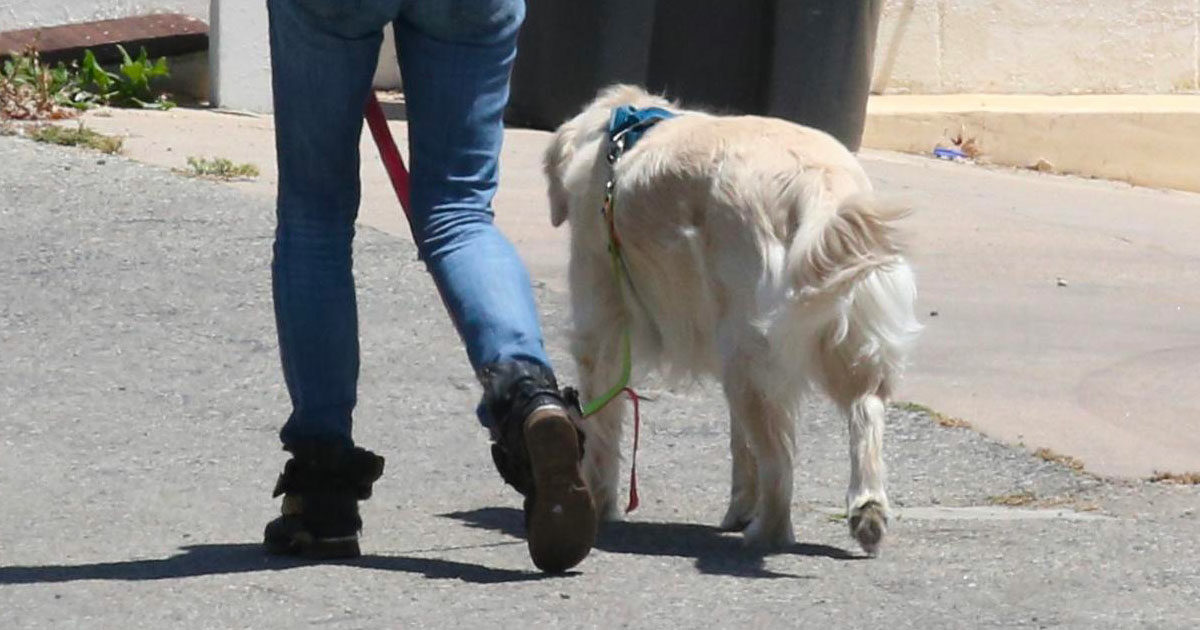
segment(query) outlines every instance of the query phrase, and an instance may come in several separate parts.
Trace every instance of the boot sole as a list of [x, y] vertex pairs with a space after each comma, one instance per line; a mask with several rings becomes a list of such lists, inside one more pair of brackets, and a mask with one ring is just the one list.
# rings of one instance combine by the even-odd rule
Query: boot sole
[[581, 474], [579, 444], [575, 428], [561, 408], [551, 407], [533, 411], [524, 424], [524, 436], [535, 484], [534, 502], [529, 512], [527, 540], [531, 558], [537, 568], [549, 573], [560, 573], [574, 567], [588, 555], [595, 542], [597, 525], [594, 503]]
[[313, 560], [351, 559], [362, 556], [358, 536], [329, 539], [321, 539], [313, 540], [305, 532], [285, 540], [273, 539], [268, 537], [264, 541], [264, 547], [267, 553], [274, 555], [283, 555]]

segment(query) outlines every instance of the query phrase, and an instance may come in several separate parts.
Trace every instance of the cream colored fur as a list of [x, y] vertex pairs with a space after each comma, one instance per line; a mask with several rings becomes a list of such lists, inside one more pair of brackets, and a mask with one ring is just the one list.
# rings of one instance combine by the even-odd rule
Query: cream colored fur
[[[885, 532], [888, 514], [882, 447], [884, 412], [919, 326], [914, 315], [915, 283], [892, 225], [906, 210], [880, 203], [856, 158], [828, 134], [781, 120], [751, 116], [723, 117], [683, 110], [634, 86], [613, 86], [556, 131], [545, 157], [553, 224], [571, 223], [570, 284], [574, 325], [572, 343], [585, 400], [600, 394], [619, 379], [621, 329], [630, 328], [636, 373], [657, 370], [669, 377], [716, 377], [724, 386], [731, 418], [732, 488], [723, 528], [744, 530], [747, 543], [775, 548], [795, 541], [790, 518], [796, 421], [804, 393], [822, 391], [837, 404], [849, 423], [851, 471], [846, 505], [853, 536], [873, 554]], [[613, 107], [625, 105], [670, 107], [682, 115], [657, 124], [614, 165], [615, 223], [631, 278], [619, 287], [611, 270], [601, 206], [610, 168], [607, 162], [607, 124]], [[616, 401], [580, 425], [587, 435], [584, 472], [602, 517], [618, 518], [620, 439], [627, 405]]]

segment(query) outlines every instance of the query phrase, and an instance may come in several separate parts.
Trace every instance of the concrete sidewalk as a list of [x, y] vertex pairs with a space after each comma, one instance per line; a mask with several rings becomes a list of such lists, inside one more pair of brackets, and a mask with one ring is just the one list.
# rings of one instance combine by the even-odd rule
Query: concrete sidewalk
[[[1157, 471], [1200, 471], [1200, 251], [1200, 195], [1138, 188], [1120, 184], [956, 164], [868, 150], [861, 157], [882, 192], [903, 194], [915, 201], [918, 211], [910, 221], [927, 330], [901, 397], [965, 419], [987, 434], [1032, 449], [1045, 448], [1083, 460], [1090, 472], [1143, 478]], [[182, 167], [188, 155], [216, 155], [257, 164], [264, 173], [260, 179], [232, 186], [270, 198], [275, 184], [271, 118], [178, 109], [167, 113], [119, 111], [88, 114], [87, 125], [126, 136], [127, 153], [133, 158], [172, 167]], [[537, 279], [555, 291], [565, 291], [566, 235], [550, 228], [539, 161], [547, 133], [512, 129], [507, 134], [497, 206], [498, 222], [516, 243]], [[362, 142], [364, 193], [360, 222], [407, 239], [408, 231], [368, 135]], [[402, 147], [406, 136], [403, 121], [391, 122]]]

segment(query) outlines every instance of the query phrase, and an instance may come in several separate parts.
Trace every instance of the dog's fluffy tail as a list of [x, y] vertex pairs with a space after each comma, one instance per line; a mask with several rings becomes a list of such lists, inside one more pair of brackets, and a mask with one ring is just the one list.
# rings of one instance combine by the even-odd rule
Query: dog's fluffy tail
[[[836, 399], [868, 393], [889, 396], [892, 385], [902, 372], [906, 356], [921, 327], [915, 316], [916, 287], [912, 272], [905, 259], [903, 246], [893, 224], [910, 213], [907, 206], [886, 203], [871, 195], [857, 195], [841, 201], [836, 210], [803, 222], [788, 248], [784, 279], [791, 297], [771, 328], [773, 347], [810, 362], [808, 373], [827, 390], [843, 389], [848, 381], [859, 382], [854, 392], [828, 391]], [[834, 370], [854, 373], [833, 374]]]

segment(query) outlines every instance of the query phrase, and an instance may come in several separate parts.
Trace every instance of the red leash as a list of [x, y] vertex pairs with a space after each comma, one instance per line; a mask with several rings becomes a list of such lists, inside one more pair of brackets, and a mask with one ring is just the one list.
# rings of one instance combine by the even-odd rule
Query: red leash
[[380, 153], [383, 164], [391, 182], [396, 195], [407, 217], [411, 219], [410, 204], [410, 177], [387, 123], [386, 117], [374, 91], [371, 91], [366, 105], [365, 116], [375, 143]]
[[[411, 188], [410, 177], [398, 148], [387, 124], [387, 119], [374, 91], [371, 90], [365, 108], [365, 117], [384, 166], [396, 195], [406, 216], [411, 222], [410, 198]], [[623, 391], [629, 396], [633, 404], [634, 416], [634, 438], [631, 465], [629, 501], [625, 513], [635, 510], [640, 504], [637, 488], [636, 459], [640, 435], [640, 420], [639, 397], [632, 388], [624, 387]]]
[[636, 509], [640, 503], [637, 489], [636, 460], [639, 442], [640, 426], [640, 408], [639, 410], [640, 397], [631, 387], [627, 387], [622, 390], [628, 395], [631, 400], [633, 405], [634, 431], [634, 436], [631, 460], [630, 487], [628, 504], [625, 512], [628, 513]]

